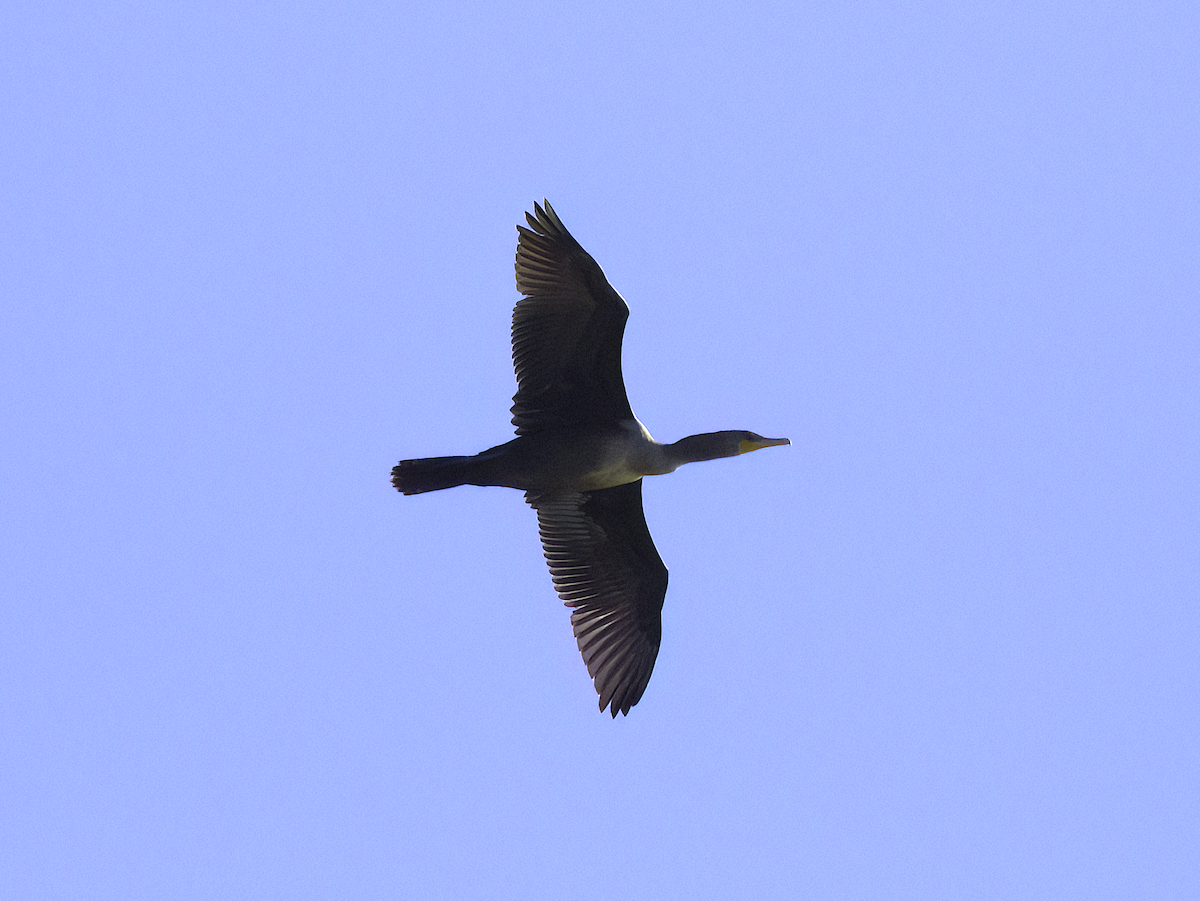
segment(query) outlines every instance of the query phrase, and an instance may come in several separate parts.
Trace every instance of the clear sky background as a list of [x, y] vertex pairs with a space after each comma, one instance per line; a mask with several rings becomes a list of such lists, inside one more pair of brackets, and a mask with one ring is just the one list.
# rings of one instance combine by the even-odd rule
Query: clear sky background
[[[1185, 899], [1200, 894], [1200, 17], [1195, 3], [338, 3], [16, 3], [0, 12], [0, 411], [0, 897], [18, 899], [466, 898]], [[602, 715], [538, 547], [535, 517], [513, 490], [467, 488], [404, 499], [387, 482], [398, 458], [472, 452], [507, 440], [515, 223], [544, 195], [630, 302], [624, 373], [635, 411], [660, 441], [727, 427], [792, 438], [793, 445], [647, 480], [646, 516], [671, 575], [661, 653], [646, 696], [627, 718]]]

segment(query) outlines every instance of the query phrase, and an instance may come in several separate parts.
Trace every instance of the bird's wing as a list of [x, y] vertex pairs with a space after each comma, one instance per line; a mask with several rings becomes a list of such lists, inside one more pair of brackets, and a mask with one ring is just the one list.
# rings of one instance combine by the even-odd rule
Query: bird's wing
[[619, 711], [624, 714], [640, 700], [652, 673], [661, 640], [661, 613], [669, 575], [648, 531], [642, 507], [641, 480], [619, 486], [585, 493], [536, 495], [530, 492], [525, 499], [537, 510], [541, 540], [555, 587], [564, 604], [573, 608], [571, 620], [578, 645], [599, 696], [600, 710], [610, 706], [613, 718]]
[[546, 429], [609, 423], [633, 417], [624, 386], [621, 368], [621, 342], [629, 310], [622, 297], [610, 286], [600, 267], [568, 232], [548, 202], [526, 215], [530, 228], [518, 225], [519, 237], [515, 266], [517, 289], [526, 296], [516, 304], [513, 315], [512, 344], [518, 387], [511, 410], [518, 435], [533, 434]]

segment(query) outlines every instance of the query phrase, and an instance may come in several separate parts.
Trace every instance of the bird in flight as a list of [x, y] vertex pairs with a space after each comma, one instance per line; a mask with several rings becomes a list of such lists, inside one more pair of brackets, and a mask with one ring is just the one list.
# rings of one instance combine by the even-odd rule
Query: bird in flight
[[517, 438], [474, 455], [403, 460], [392, 471], [392, 484], [406, 496], [464, 485], [501, 486], [525, 491], [525, 501], [537, 511], [540, 537], [555, 589], [568, 608], [575, 637], [599, 697], [599, 707], [624, 714], [641, 699], [653, 669], [661, 640], [661, 613], [669, 575], [647, 527], [642, 504], [642, 477], [670, 473], [683, 464], [738, 455], [766, 447], [791, 444], [787, 438], [770, 439], [748, 431], [723, 431], [693, 435], [668, 445], [656, 442], [632, 412], [622, 377], [621, 345], [629, 308], [595, 261], [569, 233], [547, 200], [526, 215], [529, 228], [520, 225], [515, 267], [517, 288], [524, 297], [514, 307], [511, 340], [518, 387], [511, 410]]

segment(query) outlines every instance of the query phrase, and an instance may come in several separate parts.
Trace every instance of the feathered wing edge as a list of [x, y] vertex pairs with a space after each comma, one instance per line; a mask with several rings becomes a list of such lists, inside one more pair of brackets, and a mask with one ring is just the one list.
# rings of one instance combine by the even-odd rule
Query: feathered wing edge
[[632, 417], [621, 373], [621, 342], [629, 312], [627, 304], [610, 285], [600, 267], [567, 230], [548, 202], [525, 215], [530, 228], [520, 225], [515, 266], [517, 288], [525, 296], [514, 307], [511, 334], [514, 366], [519, 386], [512, 405], [513, 422], [518, 434], [532, 434], [549, 427]]
[[572, 607], [571, 621], [578, 646], [598, 694], [600, 709], [610, 708], [612, 716], [625, 713], [641, 699], [653, 670], [661, 639], [661, 611], [667, 587], [667, 570], [654, 546], [642, 513], [640, 481], [592, 492], [540, 495], [529, 493], [525, 498], [537, 511], [544, 552], [557, 593], [567, 606]]

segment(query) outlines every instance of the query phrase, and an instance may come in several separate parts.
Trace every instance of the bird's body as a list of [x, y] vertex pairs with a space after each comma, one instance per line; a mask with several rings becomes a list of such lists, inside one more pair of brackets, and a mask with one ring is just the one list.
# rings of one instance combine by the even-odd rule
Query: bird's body
[[668, 576], [646, 526], [641, 503], [641, 477], [669, 473], [686, 463], [740, 454], [763, 447], [791, 443], [742, 431], [708, 432], [665, 445], [656, 442], [633, 414], [626, 395], [620, 366], [621, 340], [629, 308], [546, 202], [526, 218], [533, 230], [518, 226], [517, 287], [525, 296], [514, 309], [512, 339], [518, 386], [512, 410], [518, 438], [475, 455], [401, 461], [393, 470], [393, 485], [404, 494], [418, 494], [462, 485], [499, 486], [524, 490], [527, 502], [538, 511], [539, 531], [556, 590], [569, 607], [578, 644], [600, 697], [600, 708], [625, 713], [640, 699], [653, 669], [661, 634], [661, 611]]
[[639, 422], [631, 420], [614, 425], [543, 431], [533, 435], [522, 436], [473, 456], [404, 461], [397, 467], [396, 486], [407, 495], [435, 489], [421, 487], [420, 470], [440, 472], [444, 478], [462, 477], [456, 484], [506, 487], [541, 493], [566, 490], [589, 491], [613, 487], [635, 481], [646, 474], [668, 472], [661, 454]]

